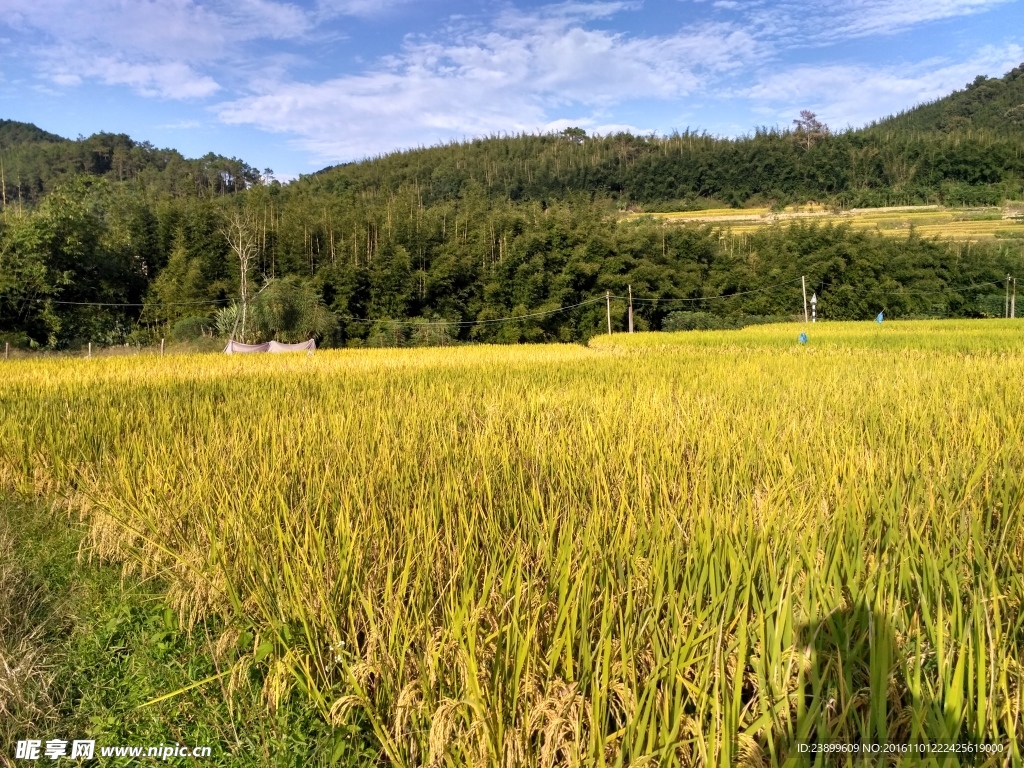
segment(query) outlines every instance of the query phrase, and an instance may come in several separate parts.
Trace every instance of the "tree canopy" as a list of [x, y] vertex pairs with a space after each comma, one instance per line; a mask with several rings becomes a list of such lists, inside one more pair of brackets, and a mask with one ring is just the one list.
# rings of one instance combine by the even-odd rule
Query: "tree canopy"
[[[858, 130], [831, 131], [812, 113], [802, 114], [791, 129], [764, 129], [734, 140], [686, 131], [669, 136], [591, 135], [576, 127], [553, 134], [495, 137], [401, 152], [329, 168], [282, 186], [239, 159], [211, 155], [194, 159], [113, 133], [69, 141], [21, 123], [0, 122], [3, 209], [0, 215], [0, 336], [19, 344], [58, 348], [88, 341], [115, 343], [216, 328], [242, 294], [241, 264], [227, 232], [231, 221], [245, 221], [253, 328], [286, 341], [309, 332], [328, 345], [583, 340], [604, 328], [604, 305], [585, 301], [633, 286], [638, 328], [659, 329], [672, 312], [702, 312], [721, 317], [794, 315], [802, 308], [793, 281], [806, 274], [825, 318], [933, 315], [978, 316], [1002, 313], [1002, 277], [1021, 268], [1021, 240], [969, 245], [909, 236], [895, 240], [841, 226], [781, 225], [736, 237], [707, 226], [667, 226], [651, 218], [624, 219], [620, 212], [817, 202], [840, 207], [925, 203], [953, 205], [997, 204], [1024, 197], [1024, 132], [1017, 130], [1013, 110], [1024, 80], [1020, 68], [999, 79], [980, 79], [947, 98]], [[623, 326], [624, 304], [616, 300], [614, 323]]]

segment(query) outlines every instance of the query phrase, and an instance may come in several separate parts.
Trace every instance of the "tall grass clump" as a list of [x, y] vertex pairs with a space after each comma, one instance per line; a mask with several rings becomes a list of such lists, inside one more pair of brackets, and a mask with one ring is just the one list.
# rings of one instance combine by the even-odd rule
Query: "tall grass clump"
[[593, 340], [592, 345], [341, 351], [302, 356], [140, 358], [10, 363], [0, 384], [0, 479], [23, 492], [63, 496], [88, 518], [97, 550], [142, 575], [159, 574], [171, 582], [170, 597], [186, 624], [216, 613], [231, 627], [219, 647], [237, 649], [234, 674], [259, 677], [270, 709], [294, 695], [309, 696], [329, 722], [371, 733], [384, 765], [775, 765], [802, 758], [798, 744], [969, 743], [1001, 746], [989, 763], [1020, 765], [1024, 528], [1022, 524], [1024, 345], [1013, 321], [812, 325], [808, 346], [797, 345], [793, 324], [696, 334], [641, 334]]

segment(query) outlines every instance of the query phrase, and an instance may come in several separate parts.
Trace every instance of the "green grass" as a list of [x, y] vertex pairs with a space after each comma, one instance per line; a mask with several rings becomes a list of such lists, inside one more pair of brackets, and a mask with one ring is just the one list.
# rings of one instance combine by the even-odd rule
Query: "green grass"
[[[18, 601], [2, 605], [9, 623], [0, 643], [0, 660], [31, 662], [0, 695], [0, 765], [13, 764], [15, 741], [28, 738], [96, 739], [98, 745], [135, 745], [182, 744], [212, 747], [212, 755], [201, 764], [215, 766], [362, 765], [375, 754], [358, 732], [330, 729], [302, 697], [290, 700], [269, 716], [261, 699], [258, 679], [236, 680], [234, 695], [228, 696], [225, 680], [218, 680], [152, 705], [146, 704], [231, 667], [217, 665], [211, 644], [218, 631], [215, 622], [183, 630], [166, 602], [166, 584], [123, 576], [120, 567], [90, 560], [82, 526], [65, 513], [38, 502], [6, 496], [0, 498], [0, 594], [17, 594]], [[28, 637], [11, 629], [17, 617], [36, 630]], [[197, 764], [192, 760], [174, 759], [159, 762], [171, 765]]]

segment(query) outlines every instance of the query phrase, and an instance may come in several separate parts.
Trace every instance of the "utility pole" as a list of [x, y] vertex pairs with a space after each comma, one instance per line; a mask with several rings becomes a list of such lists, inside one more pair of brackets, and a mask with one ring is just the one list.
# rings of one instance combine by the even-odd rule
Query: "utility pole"
[[1011, 296], [1010, 309], [1010, 318], [1015, 318], [1015, 305], [1016, 283], [1016, 279], [1014, 276], [1013, 281], [1013, 291]]
[[606, 306], [607, 320], [608, 334], [611, 335], [612, 333], [611, 321], [610, 310], [610, 291], [606, 291]]
[[1004, 317], [1009, 318], [1009, 287], [1011, 276], [1007, 273], [1005, 289], [1004, 310]]
[[805, 323], [809, 322], [808, 321], [808, 311], [807, 304], [806, 289], [805, 276], [802, 276], [801, 279], [802, 285], [803, 303], [804, 309]]
[[633, 305], [631, 289], [631, 283], [628, 287], [629, 300], [628, 321], [628, 331], [631, 335], [634, 331], [633, 322]]

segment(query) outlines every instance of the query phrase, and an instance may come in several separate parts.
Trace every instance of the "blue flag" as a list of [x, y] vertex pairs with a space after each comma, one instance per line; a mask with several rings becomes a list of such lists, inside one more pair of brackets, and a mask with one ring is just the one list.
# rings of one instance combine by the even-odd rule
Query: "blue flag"
[[884, 313], [880, 312], [877, 316], [876, 318], [876, 322], [880, 324], [883, 322], [884, 317]]
[[807, 333], [801, 333], [798, 338], [799, 343], [801, 344], [805, 344], [808, 342], [808, 338], [806, 334]]

